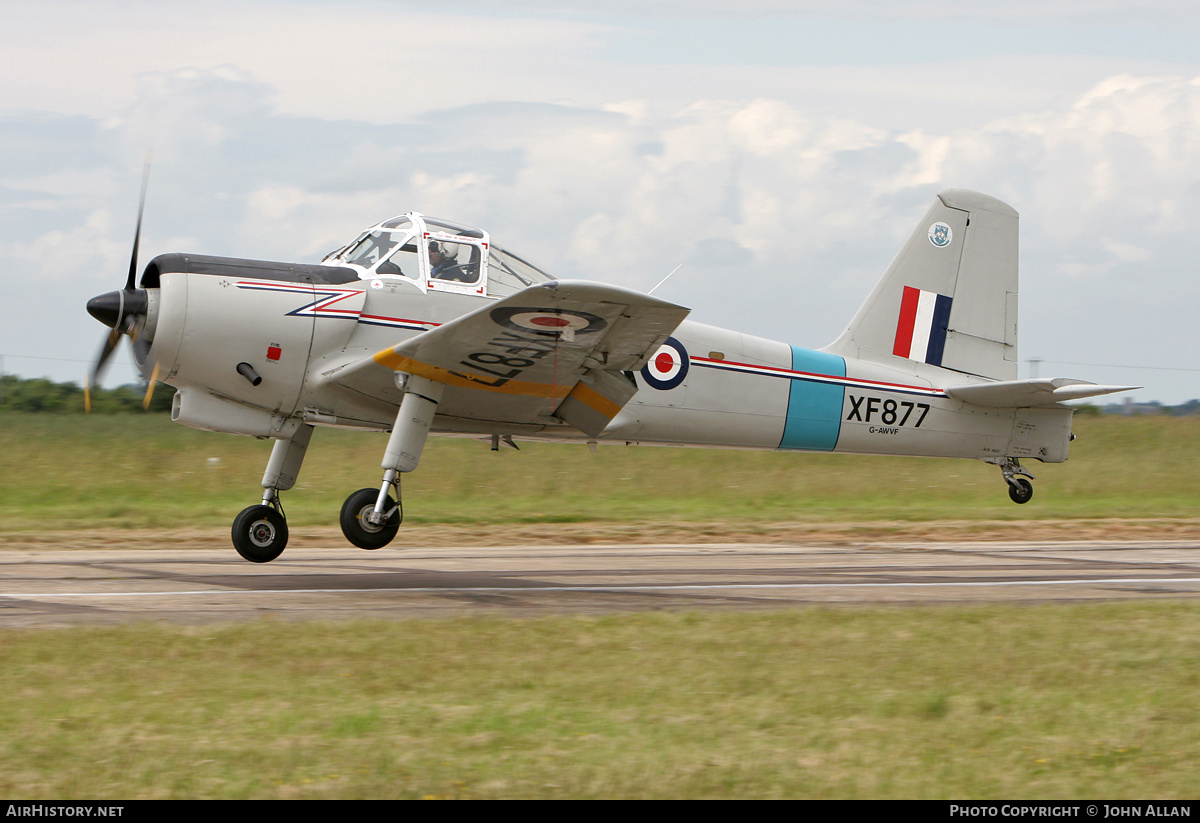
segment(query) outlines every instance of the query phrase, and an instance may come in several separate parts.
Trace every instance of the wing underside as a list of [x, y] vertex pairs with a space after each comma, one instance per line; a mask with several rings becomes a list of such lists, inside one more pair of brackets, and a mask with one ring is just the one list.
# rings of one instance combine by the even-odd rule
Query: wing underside
[[580, 281], [557, 281], [524, 290], [349, 365], [329, 376], [333, 382], [380, 400], [396, 403], [396, 373], [418, 375], [446, 385], [438, 414], [488, 424], [568, 424], [591, 436], [596, 436], [638, 390], [629, 372], [640, 369], [689, 313], [688, 309], [652, 297], [609, 285]]

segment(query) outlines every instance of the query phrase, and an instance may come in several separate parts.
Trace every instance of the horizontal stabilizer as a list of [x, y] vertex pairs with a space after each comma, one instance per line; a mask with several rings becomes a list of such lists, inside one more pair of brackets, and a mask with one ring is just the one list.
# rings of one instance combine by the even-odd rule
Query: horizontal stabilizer
[[1030, 380], [972, 384], [946, 388], [946, 394], [954, 399], [980, 406], [1010, 408], [1050, 406], [1059, 402], [1142, 388], [1135, 386], [1115, 386], [1103, 385], [1067, 378], [1039, 378]]

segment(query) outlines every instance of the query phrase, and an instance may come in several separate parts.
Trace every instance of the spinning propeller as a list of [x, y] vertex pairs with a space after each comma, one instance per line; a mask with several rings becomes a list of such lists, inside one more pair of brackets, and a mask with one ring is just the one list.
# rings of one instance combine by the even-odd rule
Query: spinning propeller
[[[135, 288], [141, 227], [151, 162], [151, 155], [148, 151], [144, 167], [135, 234], [127, 280], [124, 288], [95, 297], [87, 302], [87, 311], [95, 318], [111, 328], [85, 383], [85, 409], [90, 412], [90, 385], [97, 385], [122, 335], [130, 336], [138, 361], [143, 363], [151, 345], [140, 331], [144, 329], [149, 303], [147, 290]], [[148, 409], [158, 374], [158, 366], [156, 362], [143, 403]]]

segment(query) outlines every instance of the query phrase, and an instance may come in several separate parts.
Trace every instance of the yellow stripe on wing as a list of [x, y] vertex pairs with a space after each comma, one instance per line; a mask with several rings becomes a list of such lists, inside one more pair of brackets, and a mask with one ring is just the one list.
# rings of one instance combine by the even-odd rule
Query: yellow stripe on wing
[[610, 420], [620, 411], [621, 406], [613, 402], [583, 382], [578, 382], [570, 392], [570, 395]]
[[571, 390], [571, 386], [540, 383], [510, 379], [500, 382], [500, 378], [486, 377], [461, 373], [424, 363], [398, 354], [393, 349], [386, 349], [377, 353], [373, 359], [379, 364], [396, 371], [417, 375], [451, 386], [524, 396], [555, 398], [565, 397]]

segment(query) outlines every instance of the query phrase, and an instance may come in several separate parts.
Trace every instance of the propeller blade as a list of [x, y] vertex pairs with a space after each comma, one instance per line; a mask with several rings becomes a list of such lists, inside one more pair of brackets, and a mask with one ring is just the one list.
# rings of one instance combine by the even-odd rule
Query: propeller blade
[[140, 232], [152, 158], [152, 151], [148, 150], [145, 159], [135, 234], [128, 277], [125, 287], [125, 291], [131, 291], [135, 289], [140, 238]]
[[115, 350], [121, 336], [121, 331], [117, 328], [113, 328], [106, 337], [100, 353], [93, 367], [90, 379], [91, 383], [98, 384], [109, 359]]
[[119, 328], [113, 328], [106, 337], [99, 354], [92, 368], [90, 375], [85, 377], [85, 413], [91, 413], [90, 385], [98, 385], [105, 369], [108, 361], [115, 350], [121, 336]]
[[144, 409], [149, 409], [159, 373], [159, 365], [156, 361], [148, 385], [143, 404]]

